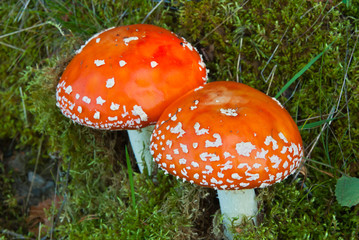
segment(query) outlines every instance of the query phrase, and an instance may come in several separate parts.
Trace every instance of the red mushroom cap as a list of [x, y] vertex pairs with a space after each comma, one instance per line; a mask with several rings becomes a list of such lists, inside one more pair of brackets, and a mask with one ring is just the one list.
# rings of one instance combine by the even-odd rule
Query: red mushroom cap
[[97, 34], [91, 38], [80, 49], [64, 71], [57, 88], [57, 104], [65, 116], [80, 124], [95, 128], [106, 129], [135, 129], [155, 123], [166, 106], [173, 101], [188, 91], [204, 84], [208, 78], [204, 62], [196, 50], [184, 39], [167, 30], [156, 26], [144, 24], [135, 25], [123, 26], [109, 29]]
[[298, 168], [303, 155], [302, 140], [296, 124], [286, 110], [282, 107], [278, 101], [271, 98], [259, 91], [243, 84], [232, 82], [213, 82], [188, 93], [171, 104], [163, 113], [159, 119], [152, 134], [150, 147], [152, 155], [161, 168], [171, 174], [201, 186], [224, 190], [233, 190], [265, 187], [282, 180], [292, 173]]

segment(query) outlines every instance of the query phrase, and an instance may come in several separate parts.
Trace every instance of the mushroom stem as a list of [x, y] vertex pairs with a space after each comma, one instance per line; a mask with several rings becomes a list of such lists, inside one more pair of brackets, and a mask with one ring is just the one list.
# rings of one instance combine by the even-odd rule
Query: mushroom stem
[[145, 166], [147, 167], [148, 175], [150, 175], [152, 171], [152, 156], [150, 152], [149, 146], [150, 142], [150, 137], [154, 128], [154, 125], [150, 125], [148, 126], [137, 130], [127, 130], [129, 138], [139, 169], [142, 174], [144, 171]]
[[233, 225], [237, 225], [241, 224], [243, 218], [248, 217], [246, 218], [251, 218], [256, 224], [256, 218], [255, 216], [258, 210], [257, 206], [257, 202], [255, 198], [255, 193], [254, 189], [246, 189], [242, 190], [217, 190], [221, 211], [224, 217], [223, 222], [225, 226], [225, 235], [227, 239], [233, 239], [233, 234], [231, 230], [232, 222], [233, 220]]

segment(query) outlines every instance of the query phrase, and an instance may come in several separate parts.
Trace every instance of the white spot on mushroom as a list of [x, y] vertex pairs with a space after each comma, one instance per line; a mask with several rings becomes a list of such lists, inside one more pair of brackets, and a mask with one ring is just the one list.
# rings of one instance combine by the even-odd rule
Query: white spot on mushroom
[[232, 155], [228, 152], [224, 152], [223, 154], [225, 158], [225, 159], [229, 157], [235, 158], [233, 157], [236, 157]]
[[96, 38], [96, 43], [99, 43], [101, 39], [102, 38]]
[[100, 112], [96, 111], [93, 117], [95, 118], [93, 119], [100, 119]]
[[111, 79], [107, 79], [106, 82], [106, 88], [112, 88], [113, 87], [115, 83], [115, 79], [113, 78], [109, 78]]
[[276, 155], [274, 155], [270, 157], [269, 158], [272, 163], [273, 163], [275, 164], [271, 167], [276, 168], [278, 168], [281, 161], [283, 161]]
[[199, 175], [200, 174], [196, 173], [192, 176], [196, 179], [199, 179]]
[[82, 113], [82, 107], [80, 106], [78, 106], [77, 111], [80, 113]]
[[207, 161], [209, 158], [209, 161], [219, 161], [220, 159], [221, 158], [217, 155], [213, 153], [203, 152], [205, 153], [201, 153], [200, 156], [201, 160], [203, 161]]
[[213, 170], [212, 166], [208, 165], [206, 165], [205, 168], [207, 171], [202, 171], [203, 174], [210, 174], [214, 171]]
[[195, 150], [198, 146], [198, 142], [196, 142], [192, 144], [192, 145]]
[[198, 166], [199, 168], [199, 164], [196, 162], [192, 161], [191, 164], [192, 166], [197, 168]]
[[281, 151], [282, 154], [286, 153], [286, 152], [288, 148], [289, 147], [283, 146], [282, 150]]
[[234, 173], [231, 175], [232, 179], [240, 180], [242, 178], [241, 175], [240, 177], [238, 173]]
[[249, 163], [241, 163], [236, 167], [239, 169], [246, 167], [247, 167], [247, 171], [251, 170], [252, 168], [247, 164]]
[[269, 146], [271, 142], [273, 145], [272, 147], [273, 149], [274, 150], [278, 149], [278, 145], [276, 140], [272, 138], [274, 137], [271, 136], [267, 136], [264, 143], [265, 145]]
[[166, 143], [166, 144], [170, 149], [172, 146], [172, 141], [171, 140], [167, 140]]
[[68, 94], [70, 94], [72, 91], [72, 87], [70, 84], [69, 86], [65, 88], [65, 92]]
[[173, 121], [176, 121], [177, 119], [177, 117], [175, 113], [170, 119]]
[[242, 155], [248, 157], [250, 156], [251, 151], [255, 149], [256, 147], [250, 142], [240, 142], [242, 143], [237, 143], [236, 146], [236, 150], [238, 154], [238, 155]]
[[173, 150], [174, 154], [178, 155], [179, 154], [179, 150], [177, 149], [175, 149]]
[[171, 155], [170, 154], [166, 154], [166, 159], [168, 160], [172, 160], [173, 159]]
[[271, 185], [267, 183], [263, 183], [258, 187], [260, 188], [264, 188], [269, 186]]
[[195, 87], [194, 91], [197, 91], [203, 88], [203, 86], [200, 86], [196, 88]]
[[105, 60], [100, 60], [96, 59], [98, 60], [94, 60], [94, 64], [98, 67], [104, 65], [105, 64]]
[[188, 153], [188, 149], [187, 145], [180, 143], [180, 146], [183, 152], [184, 153]]
[[175, 168], [175, 164], [171, 164], [169, 168]]
[[246, 187], [250, 184], [248, 183], [242, 183], [242, 181], [239, 185], [242, 187]]
[[293, 156], [295, 156], [299, 155], [299, 153], [298, 146], [296, 144], [292, 143], [291, 144], [290, 148], [289, 146], [289, 150], [291, 153], [293, 149]]
[[119, 109], [119, 106], [121, 105], [112, 102], [110, 108], [110, 109], [114, 111]]
[[99, 97], [96, 98], [96, 103], [100, 105], [104, 105], [102, 104], [106, 102], [106, 100], [102, 99], [100, 95]]
[[122, 60], [119, 61], [119, 66], [122, 67], [126, 65], [128, 63], [126, 61]]
[[151, 63], [150, 63], [152, 68], [154, 68], [159, 64], [155, 61], [151, 61]]
[[77, 93], [75, 96], [76, 99], [79, 99], [80, 97], [79, 93], [78, 95]]
[[187, 47], [190, 51], [193, 51], [193, 49], [192, 45], [188, 42], [184, 40], [183, 44], [182, 45], [183, 47]]
[[286, 143], [288, 143], [288, 141], [282, 132], [281, 132], [278, 134], [280, 138], [281, 139]]
[[213, 177], [210, 179], [211, 184], [212, 183], [217, 184], [221, 184], [224, 182], [220, 180], [219, 181]]
[[171, 128], [170, 131], [171, 133], [178, 134], [177, 138], [179, 138], [183, 136], [184, 133], [185, 135], [185, 131], [182, 128], [182, 124], [180, 121], [176, 126]]
[[218, 147], [222, 145], [222, 141], [220, 135], [218, 133], [214, 133], [213, 136], [216, 140], [213, 142], [212, 142], [208, 140], [205, 141], [205, 147]]
[[186, 164], [186, 162], [187, 160], [183, 158], [179, 159], [179, 164], [182, 165]]
[[181, 172], [184, 176], [188, 177], [186, 169], [182, 169]]
[[287, 168], [288, 166], [288, 162], [286, 160], [283, 164], [283, 168]]
[[198, 109], [197, 108], [197, 106], [190, 106], [190, 110]]
[[196, 135], [201, 136], [199, 135], [208, 134], [209, 130], [210, 129], [206, 129], [204, 128], [200, 129], [200, 125], [197, 121], [194, 126], [195, 131]]
[[75, 105], [75, 103], [71, 104], [70, 102], [69, 105], [69, 109], [72, 110], [73, 110], [73, 109]]
[[284, 173], [280, 172], [276, 174], [276, 180], [281, 180], [281, 179], [283, 175], [283, 174]]
[[117, 121], [118, 119], [118, 117], [117, 116], [111, 117], [109, 115], [108, 120], [111, 121]]
[[199, 183], [202, 185], [208, 185], [208, 182], [206, 180], [202, 179], [203, 180]]
[[232, 169], [233, 168], [232, 163], [232, 161], [228, 161], [224, 164], [221, 164], [217, 165], [218, 167], [222, 166], [223, 167], [219, 169], [222, 171], [227, 170], [229, 169]]
[[258, 163], [254, 163], [256, 164], [253, 164], [253, 168], [256, 168], [257, 169], [261, 167], [262, 165]]
[[85, 95], [82, 99], [82, 101], [88, 104], [90, 104], [91, 100], [91, 99], [86, 96]]
[[132, 41], [140, 39], [137, 37], [126, 37], [128, 38], [124, 38], [123, 41], [126, 46], [128, 46], [129, 42]]
[[135, 116], [139, 116], [141, 120], [142, 121], [146, 121], [148, 120], [148, 116], [147, 115], [143, 110], [141, 106], [136, 105], [133, 107], [132, 114]]
[[257, 152], [256, 155], [255, 159], [260, 158], [265, 159], [266, 154], [270, 151], [268, 150], [266, 150], [262, 148], [261, 151], [262, 152]]
[[201, 68], [205, 68], [205, 63], [201, 60], [197, 63], [199, 64]]
[[235, 109], [229, 109], [231, 108], [225, 109], [221, 108], [220, 111], [222, 114], [229, 116], [238, 116], [237, 110]]
[[275, 98], [273, 97], [272, 99], [282, 108], [283, 108], [282, 104]]
[[259, 174], [258, 173], [254, 174], [253, 174], [246, 172], [246, 176], [250, 176], [250, 177], [245, 179], [248, 181], [254, 181], [258, 179], [259, 178]]

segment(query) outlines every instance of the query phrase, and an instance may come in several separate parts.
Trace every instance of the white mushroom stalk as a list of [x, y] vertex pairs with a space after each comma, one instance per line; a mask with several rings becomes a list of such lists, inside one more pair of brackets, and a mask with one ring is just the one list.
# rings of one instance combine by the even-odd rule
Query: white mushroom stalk
[[154, 128], [154, 125], [150, 125], [148, 126], [137, 130], [127, 130], [127, 131], [133, 152], [137, 162], [138, 167], [141, 173], [145, 172], [145, 168], [146, 168], [149, 175], [151, 174], [153, 167], [152, 168], [153, 160], [152, 155], [151, 155], [149, 147], [150, 143], [150, 137]]
[[256, 223], [257, 205], [254, 188], [263, 188], [283, 180], [295, 171], [301, 162], [303, 153], [301, 136], [295, 123], [286, 110], [276, 101], [261, 92], [243, 84], [232, 82], [211, 82], [186, 94], [173, 103], [163, 112], [156, 125], [152, 135], [150, 149], [156, 163], [165, 171], [179, 178], [204, 187], [209, 187], [218, 191], [218, 196], [224, 220], [225, 232], [227, 239], [233, 239], [235, 232], [233, 228], [241, 223], [244, 218], [250, 218]]
[[226, 227], [225, 230], [225, 235], [227, 239], [233, 239], [233, 235], [231, 229], [230, 231], [230, 226], [232, 226], [232, 220], [234, 226], [241, 225], [243, 218], [251, 218], [256, 225], [256, 215], [258, 210], [256, 198], [255, 191], [254, 189], [245, 189], [243, 190], [217, 190], [220, 206], [221, 212], [223, 216], [223, 222]]

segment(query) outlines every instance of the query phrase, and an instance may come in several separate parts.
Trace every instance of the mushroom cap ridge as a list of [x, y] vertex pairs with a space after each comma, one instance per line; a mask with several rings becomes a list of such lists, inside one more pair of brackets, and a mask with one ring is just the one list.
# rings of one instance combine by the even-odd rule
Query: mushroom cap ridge
[[235, 190], [265, 187], [284, 179], [297, 169], [302, 159], [303, 153], [302, 140], [296, 124], [286, 110], [281, 106], [279, 102], [259, 91], [243, 84], [232, 82], [213, 82], [188, 93], [171, 104], [163, 113], [158, 121], [152, 134], [150, 148], [154, 159], [162, 169], [173, 175], [201, 186], [224, 190]]
[[92, 37], [78, 51], [64, 71], [57, 87], [57, 105], [65, 116], [80, 124], [95, 128], [116, 130], [125, 129], [135, 129], [155, 123], [166, 106], [183, 94], [205, 83], [207, 79], [207, 73], [201, 57], [196, 50], [186, 40], [163, 28], [146, 24], [137, 24], [108, 29]]

